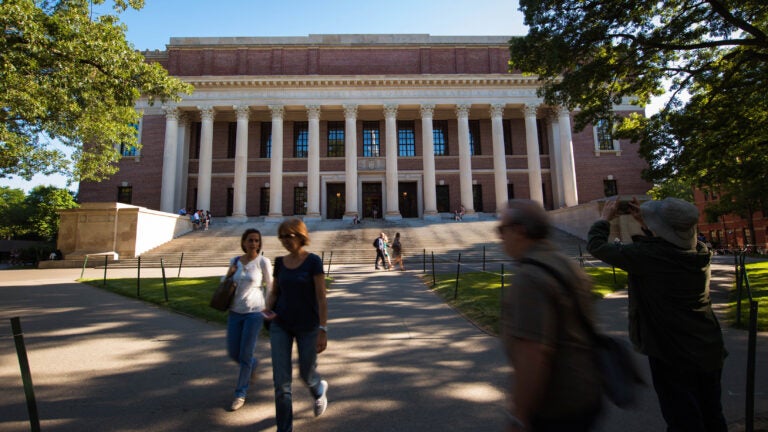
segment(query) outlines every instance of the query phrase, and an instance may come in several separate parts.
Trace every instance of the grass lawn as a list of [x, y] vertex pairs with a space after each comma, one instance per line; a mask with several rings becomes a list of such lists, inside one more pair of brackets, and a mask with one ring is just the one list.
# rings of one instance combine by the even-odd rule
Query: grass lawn
[[[227, 313], [213, 309], [209, 305], [210, 300], [220, 281], [220, 276], [209, 276], [211, 277], [188, 278], [166, 278], [168, 302], [166, 302], [162, 278], [141, 278], [140, 299], [183, 314], [191, 316], [211, 322], [226, 324]], [[102, 279], [81, 279], [80, 282], [110, 291], [131, 298], [137, 298], [137, 278], [127, 278], [123, 279], [107, 279], [105, 287]], [[330, 288], [332, 279], [326, 277], [326, 289]]]
[[[747, 264], [747, 275], [752, 294], [752, 299], [758, 302], [758, 331], [768, 331], [768, 261], [759, 263]], [[745, 287], [742, 293], [741, 312], [741, 323], [740, 328], [747, 328], [749, 320], [749, 300]], [[731, 300], [729, 304], [729, 314], [730, 322], [736, 323], [736, 305], [738, 297], [735, 285], [731, 295]]]
[[[447, 301], [450, 305], [458, 310], [477, 325], [492, 334], [499, 334], [501, 287], [501, 276], [481, 272], [461, 273], [458, 290], [456, 290], [455, 275], [445, 274], [436, 276], [437, 284], [433, 289]], [[593, 291], [597, 297], [602, 297], [609, 293], [625, 287], [627, 277], [624, 271], [616, 269], [614, 283], [614, 270], [609, 267], [593, 267], [584, 269], [591, 275], [594, 281]], [[426, 275], [425, 282], [432, 284], [432, 275]], [[508, 283], [507, 277], [504, 282]]]

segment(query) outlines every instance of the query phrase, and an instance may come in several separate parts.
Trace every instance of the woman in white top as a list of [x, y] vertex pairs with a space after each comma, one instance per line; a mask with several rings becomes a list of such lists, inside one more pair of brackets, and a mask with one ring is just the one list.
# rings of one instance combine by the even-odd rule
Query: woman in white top
[[239, 373], [235, 391], [235, 397], [230, 407], [230, 411], [235, 411], [244, 405], [248, 387], [250, 382], [255, 376], [255, 372], [258, 362], [254, 354], [256, 344], [263, 321], [262, 312], [265, 306], [265, 286], [267, 293], [272, 287], [271, 263], [269, 259], [261, 255], [262, 240], [261, 233], [255, 229], [246, 229], [241, 238], [241, 248], [246, 253], [231, 260], [228, 275], [233, 273], [237, 286], [229, 311], [227, 326], [227, 350], [229, 357], [240, 365]]

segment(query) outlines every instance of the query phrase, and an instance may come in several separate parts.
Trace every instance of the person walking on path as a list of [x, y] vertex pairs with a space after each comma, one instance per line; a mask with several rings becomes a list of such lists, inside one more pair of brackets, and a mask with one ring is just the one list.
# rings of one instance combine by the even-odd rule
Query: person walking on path
[[306, 225], [299, 219], [290, 219], [281, 223], [278, 229], [278, 237], [289, 255], [276, 258], [273, 288], [268, 297], [265, 317], [271, 321], [270, 330], [277, 427], [277, 432], [291, 432], [293, 428], [292, 389], [292, 362], [293, 340], [297, 343], [300, 377], [309, 388], [314, 400], [314, 416], [320, 416], [326, 411], [328, 383], [317, 372], [317, 355], [327, 348], [327, 306], [325, 280], [321, 258], [305, 249], [310, 240]]
[[400, 234], [401, 233], [397, 232], [393, 241], [392, 245], [392, 249], [393, 253], [392, 260], [393, 265], [398, 263], [400, 270], [404, 271], [405, 269], [403, 258], [402, 249], [402, 245], [400, 241]]
[[374, 245], [376, 249], [376, 253], [375, 268], [377, 271], [379, 268], [379, 261], [381, 261], [381, 265], [388, 269], [387, 262], [385, 256], [385, 252], [386, 244], [384, 240], [385, 235], [382, 231], [379, 236], [374, 241]]
[[391, 259], [390, 255], [388, 251], [390, 245], [388, 237], [385, 233], [382, 233], [383, 247], [383, 253], [386, 265], [386, 269], [389, 270], [393, 268]]
[[[593, 322], [591, 284], [585, 273], [568, 257], [547, 239], [551, 228], [546, 212], [540, 204], [530, 200], [512, 199], [503, 213], [498, 230], [506, 253], [518, 262], [518, 266], [507, 290], [503, 293], [502, 308], [502, 341], [514, 371], [514, 385], [510, 390], [507, 432], [529, 431], [540, 432], [583, 432], [591, 429], [601, 411], [602, 395], [600, 376], [595, 362], [590, 332], [582, 325], [582, 317]], [[559, 280], [571, 281], [571, 287], [563, 287]]]
[[628, 210], [646, 235], [634, 237], [632, 244], [615, 244], [609, 241], [610, 221], [618, 216], [616, 201], [606, 202], [600, 219], [589, 229], [587, 249], [594, 257], [628, 272], [629, 308], [629, 335], [636, 349], [648, 357], [654, 387], [668, 431], [686, 431], [727, 432], [721, 401], [721, 375], [726, 353], [720, 325], [712, 309], [709, 289], [711, 251], [695, 237], [699, 211], [693, 204], [676, 198], [668, 198], [658, 201], [648, 201], [640, 205], [635, 198]]
[[254, 379], [258, 361], [254, 354], [263, 319], [262, 312], [265, 306], [265, 297], [262, 286], [268, 293], [272, 286], [271, 265], [270, 259], [260, 255], [262, 244], [262, 237], [260, 231], [253, 229], [248, 229], [241, 235], [241, 245], [244, 255], [231, 259], [228, 275], [232, 275], [237, 284], [234, 296], [228, 312], [227, 327], [227, 350], [229, 357], [240, 365], [234, 398], [230, 406], [230, 411], [236, 411], [244, 405], [249, 385]]

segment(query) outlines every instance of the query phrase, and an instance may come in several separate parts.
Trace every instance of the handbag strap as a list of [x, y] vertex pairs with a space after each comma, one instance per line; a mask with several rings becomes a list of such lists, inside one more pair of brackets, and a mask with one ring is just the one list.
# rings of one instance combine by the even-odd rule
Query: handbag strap
[[525, 257], [518, 260], [519, 264], [529, 264], [540, 268], [558, 281], [560, 285], [564, 287], [572, 302], [582, 325], [594, 341], [598, 336], [597, 332], [592, 322], [588, 320], [581, 307], [576, 294], [574, 286], [565, 279], [562, 274], [549, 265], [540, 261], [527, 257]]

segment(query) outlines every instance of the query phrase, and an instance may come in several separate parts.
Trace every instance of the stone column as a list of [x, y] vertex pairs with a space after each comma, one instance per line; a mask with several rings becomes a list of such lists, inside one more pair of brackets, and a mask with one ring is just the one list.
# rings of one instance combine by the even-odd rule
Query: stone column
[[200, 106], [202, 120], [201, 131], [201, 138], [198, 171], [197, 209], [210, 210], [211, 181], [212, 163], [213, 125], [215, 111], [212, 106]]
[[357, 194], [358, 196], [357, 180], [358, 182], [357, 163], [357, 135], [356, 130], [357, 112], [358, 108], [357, 105], [343, 105], [345, 120], [345, 168], [346, 174], [345, 195], [345, 212], [343, 218], [345, 220], [351, 220], [359, 216]]
[[283, 220], [282, 206], [283, 186], [283, 125], [284, 107], [281, 105], [269, 105], [272, 120], [271, 135], [270, 185], [269, 186], [270, 199], [269, 210], [267, 221], [278, 222]]
[[383, 215], [386, 220], [397, 220], [402, 219], [399, 209], [398, 194], [397, 145], [398, 145], [396, 120], [398, 105], [384, 105], [386, 144], [386, 210]]
[[578, 205], [578, 197], [572, 139], [571, 132], [570, 114], [568, 110], [562, 107], [558, 109], [559, 130], [561, 150], [563, 189], [565, 204], [567, 207]]
[[188, 176], [189, 154], [189, 126], [190, 124], [188, 116], [180, 112], [178, 121], [177, 152], [176, 187], [175, 200], [175, 204], [174, 208], [178, 209], [187, 207], [187, 190]]
[[475, 215], [474, 206], [472, 184], [472, 177], [470, 148], [469, 125], [468, 120], [470, 105], [466, 104], [461, 104], [456, 106], [456, 113], [458, 121], [459, 171], [460, 169], [460, 204], [465, 208], [465, 217], [468, 215]]
[[250, 110], [248, 105], [234, 106], [237, 117], [236, 142], [234, 179], [233, 196], [233, 210], [232, 219], [241, 222], [247, 220], [246, 208], [248, 161], [248, 131]]
[[436, 198], [435, 164], [434, 149], [434, 139], [433, 126], [434, 104], [422, 104], [420, 110], [421, 114], [422, 126], [423, 158], [423, 178], [424, 200], [424, 211], [423, 218], [426, 220], [438, 220], [439, 216], [437, 211]]
[[174, 209], [174, 203], [176, 184], [176, 170], [178, 142], [178, 123], [179, 111], [177, 107], [173, 106], [164, 107], [166, 115], [166, 123], [164, 147], [160, 204], [160, 210], [164, 212], [175, 213], [178, 209]]
[[497, 213], [499, 213], [505, 208], [508, 199], [507, 188], [507, 173], [503, 131], [503, 120], [502, 120], [504, 104], [493, 104], [490, 109], [492, 128], [493, 159], [494, 177], [494, 183]]
[[525, 120], [526, 142], [529, 187], [530, 199], [538, 202], [543, 205], [543, 196], [538, 136], [537, 131], [536, 116], [537, 106], [528, 104], [523, 107], [523, 111]]
[[550, 142], [550, 153], [549, 157], [550, 163], [550, 175], [552, 188], [553, 208], [559, 208], [564, 207], [565, 203], [563, 191], [562, 164], [561, 143], [559, 133], [559, 121], [556, 110], [549, 112], [547, 118], [548, 122], [547, 129]]
[[319, 162], [319, 124], [321, 107], [318, 105], [306, 105], [308, 117], [308, 159], [307, 190], [308, 205], [305, 220], [314, 220], [321, 219], [320, 208], [320, 185]]

